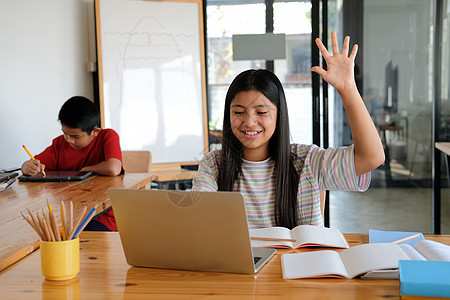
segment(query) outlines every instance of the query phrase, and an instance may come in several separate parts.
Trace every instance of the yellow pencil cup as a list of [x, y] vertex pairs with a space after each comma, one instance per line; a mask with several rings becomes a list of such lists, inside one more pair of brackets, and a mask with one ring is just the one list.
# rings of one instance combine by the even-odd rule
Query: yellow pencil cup
[[79, 237], [73, 240], [50, 242], [52, 241], [40, 241], [41, 265], [41, 269], [42, 273], [47, 280], [60, 281], [75, 278], [79, 272], [80, 268], [80, 260]]

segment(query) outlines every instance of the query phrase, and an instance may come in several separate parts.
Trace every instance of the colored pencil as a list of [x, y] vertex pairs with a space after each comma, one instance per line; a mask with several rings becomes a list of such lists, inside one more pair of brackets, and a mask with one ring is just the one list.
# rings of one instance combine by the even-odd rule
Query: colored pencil
[[45, 213], [43, 209], [42, 208], [42, 212], [44, 219], [44, 224], [46, 227], [49, 233], [50, 239], [50, 241], [56, 241], [56, 237], [54, 235], [52, 228], [50, 224], [49, 219]]
[[45, 239], [45, 241], [51, 241], [51, 238], [47, 228], [45, 225], [44, 221], [43, 220], [39, 215], [40, 214], [36, 213], [37, 217], [37, 218], [39, 221], [40, 226], [44, 233]]
[[420, 233], [416, 234], [400, 239], [397, 240], [390, 243], [399, 243], [415, 238], [420, 236]]
[[41, 233], [40, 232], [40, 231], [36, 226], [31, 218], [29, 219], [21, 212], [20, 212], [22, 216], [30, 225], [31, 226], [33, 227], [39, 236], [42, 241], [44, 239]]
[[97, 205], [93, 207], [81, 223], [78, 227], [75, 232], [72, 236], [72, 239], [76, 238], [80, 233], [86, 226], [88, 223], [92, 218], [93, 217], [98, 206], [99, 205]]
[[63, 201], [61, 201], [62, 211], [64, 222], [63, 220], [62, 226], [64, 226], [66, 234], [66, 238], [67, 240], [69, 239], [69, 235], [70, 233], [68, 229], [69, 229], [67, 223], [68, 223], [68, 219], [67, 218], [65, 205]]
[[61, 223], [63, 238], [63, 240], [67, 240], [67, 237], [64, 222], [65, 218], [65, 214], [63, 210], [63, 201], [61, 201], [60, 204], [60, 209]]
[[75, 226], [74, 227], [73, 232], [71, 232], [70, 236], [69, 234], [69, 239], [73, 239], [73, 235], [74, 235], [76, 230], [79, 226], [85, 215], [87, 208], [87, 206], [84, 206], [83, 210]]
[[57, 222], [56, 217], [54, 213], [51, 213], [52, 219], [53, 228], [55, 236], [57, 241], [61, 241], [61, 234], [60, 234]]
[[69, 225], [68, 229], [69, 228], [68, 232], [70, 233], [74, 230], [73, 227], [73, 203], [71, 199], [69, 206]]
[[27, 210], [31, 218], [31, 220], [35, 226], [38, 230], [38, 232], [37, 230], [39, 236], [42, 237], [42, 240], [45, 240], [45, 235], [41, 227], [40, 226], [38, 219], [32, 214], [31, 210], [27, 208]]

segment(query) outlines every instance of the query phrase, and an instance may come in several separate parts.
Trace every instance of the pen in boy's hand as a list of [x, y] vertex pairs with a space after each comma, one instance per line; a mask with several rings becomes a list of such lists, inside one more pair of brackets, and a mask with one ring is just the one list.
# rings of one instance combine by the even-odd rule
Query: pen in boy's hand
[[[34, 160], [36, 159], [34, 157], [25, 146], [24, 144], [23, 147], [33, 161]], [[46, 174], [44, 170], [41, 170], [41, 172], [42, 172], [45, 177], [46, 175]]]

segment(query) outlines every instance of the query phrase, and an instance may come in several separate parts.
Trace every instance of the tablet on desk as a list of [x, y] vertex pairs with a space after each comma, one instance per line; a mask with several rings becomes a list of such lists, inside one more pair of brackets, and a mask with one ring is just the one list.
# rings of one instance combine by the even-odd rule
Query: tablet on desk
[[51, 182], [74, 181], [79, 181], [84, 179], [92, 175], [94, 173], [91, 171], [86, 172], [76, 171], [46, 171], [46, 175], [39, 173], [35, 175], [31, 176], [27, 175], [22, 175], [17, 178], [21, 181], [46, 182]]

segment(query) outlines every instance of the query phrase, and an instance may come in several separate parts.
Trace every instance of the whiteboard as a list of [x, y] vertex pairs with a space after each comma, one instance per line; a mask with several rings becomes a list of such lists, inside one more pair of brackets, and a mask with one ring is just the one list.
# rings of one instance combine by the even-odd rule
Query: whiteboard
[[202, 4], [200, 0], [182, 1], [102, 0], [96, 0], [97, 38], [100, 96], [100, 102], [102, 114], [102, 127], [111, 128], [117, 131], [120, 137], [122, 150], [151, 150], [153, 163], [198, 162], [203, 156], [207, 147], [206, 90], [205, 82], [204, 45], [202, 11]]

